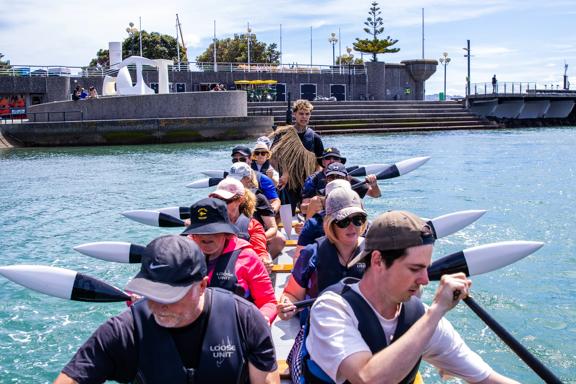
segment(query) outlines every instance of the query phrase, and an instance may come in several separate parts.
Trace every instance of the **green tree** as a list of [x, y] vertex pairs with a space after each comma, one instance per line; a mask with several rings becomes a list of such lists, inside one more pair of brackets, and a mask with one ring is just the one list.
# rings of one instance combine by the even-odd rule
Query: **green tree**
[[[180, 61], [184, 63], [188, 62], [185, 48], [176, 42], [175, 38], [169, 35], [163, 35], [156, 32], [148, 33], [142, 30], [142, 48], [143, 56], [150, 59], [168, 59], [177, 62], [177, 54], [176, 47], [180, 48]], [[134, 55], [140, 55], [139, 42], [141, 32], [137, 31], [128, 37], [122, 42], [122, 57], [125, 58]], [[100, 49], [97, 53], [97, 57], [91, 60], [89, 66], [94, 66], [98, 65], [105, 66], [109, 66], [109, 50], [105, 49]]]
[[[247, 63], [248, 41], [247, 34], [235, 34], [233, 38], [229, 38], [216, 40], [216, 58], [217, 62]], [[277, 49], [277, 45], [273, 43], [269, 45], [263, 42], [257, 41], [256, 34], [250, 33], [250, 63], [266, 63], [279, 64], [280, 53]], [[196, 57], [196, 62], [213, 62], [214, 58], [214, 43], [211, 43], [207, 49], [203, 53]]]
[[11, 68], [10, 62], [9, 60], [5, 61], [4, 61], [1, 59], [5, 56], [1, 53], [0, 54], [0, 69], [7, 69]]
[[371, 35], [372, 39], [362, 39], [356, 38], [356, 42], [352, 44], [355, 50], [363, 53], [372, 54], [372, 61], [377, 62], [377, 54], [386, 53], [395, 53], [399, 51], [399, 48], [388, 48], [398, 42], [398, 40], [392, 39], [388, 36], [384, 39], [379, 39], [378, 36], [384, 33], [383, 20], [380, 16], [381, 12], [377, 2], [372, 2], [368, 17], [364, 23], [367, 26], [363, 29], [367, 34]]
[[346, 65], [350, 64], [355, 65], [359, 65], [363, 64], [363, 60], [360, 58], [354, 58], [354, 55], [343, 54], [342, 56], [338, 56], [336, 59], [336, 64], [339, 65]]

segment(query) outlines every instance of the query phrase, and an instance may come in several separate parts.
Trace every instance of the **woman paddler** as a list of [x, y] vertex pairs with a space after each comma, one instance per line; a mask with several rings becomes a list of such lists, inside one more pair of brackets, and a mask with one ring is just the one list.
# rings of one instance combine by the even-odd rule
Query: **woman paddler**
[[279, 317], [284, 320], [291, 318], [297, 313], [297, 309], [293, 303], [303, 300], [307, 297], [314, 298], [322, 291], [329, 286], [335, 284], [345, 277], [361, 277], [366, 266], [362, 263], [358, 263], [351, 267], [348, 267], [349, 262], [362, 251], [364, 238], [361, 237], [365, 230], [367, 223], [367, 214], [357, 193], [348, 188], [340, 187], [330, 192], [326, 200], [326, 216], [324, 220], [324, 229], [326, 236], [320, 238], [302, 250], [289, 278], [283, 293], [278, 302], [277, 309]]

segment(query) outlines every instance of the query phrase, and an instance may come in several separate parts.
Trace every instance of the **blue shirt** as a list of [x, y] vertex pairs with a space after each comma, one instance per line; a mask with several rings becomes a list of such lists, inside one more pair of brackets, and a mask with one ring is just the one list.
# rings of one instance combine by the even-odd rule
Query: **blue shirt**
[[325, 215], [325, 211], [323, 210], [318, 212], [311, 218], [306, 221], [299, 235], [297, 244], [300, 246], [306, 246], [313, 243], [316, 239], [325, 235], [323, 227], [323, 219]]
[[279, 197], [273, 182], [269, 177], [263, 174], [262, 173], [259, 179], [259, 188], [266, 197], [269, 200], [278, 199]]

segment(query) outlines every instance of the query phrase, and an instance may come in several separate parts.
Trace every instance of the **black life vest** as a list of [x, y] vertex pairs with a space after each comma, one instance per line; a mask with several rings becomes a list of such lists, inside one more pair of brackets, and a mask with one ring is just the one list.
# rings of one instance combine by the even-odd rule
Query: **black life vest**
[[[347, 278], [327, 288], [329, 290], [340, 294], [349, 304], [353, 310], [358, 321], [358, 329], [364, 340], [374, 355], [388, 346], [387, 338], [377, 316], [370, 306], [362, 296], [350, 288], [349, 284], [359, 281], [357, 279]], [[392, 341], [392, 343], [399, 339], [425, 312], [425, 308], [419, 298], [412, 296], [409, 301], [403, 303], [398, 319], [397, 326]], [[319, 383], [326, 383], [327, 376], [313, 360], [308, 357], [304, 362], [304, 374], [308, 383], [314, 384]], [[421, 357], [409, 373], [400, 383], [403, 384], [410, 384], [414, 382], [418, 371], [421, 360]], [[321, 379], [313, 373], [320, 371], [324, 379]]]
[[236, 275], [235, 266], [242, 249], [242, 248], [223, 254], [218, 257], [208, 286], [214, 288], [220, 288], [236, 294], [241, 297], [247, 299], [245, 290], [238, 282]]
[[[346, 277], [361, 278], [366, 267], [365, 263], [360, 262], [349, 268], [342, 265], [339, 261], [337, 248], [335, 246], [325, 235], [315, 241], [317, 246], [317, 255], [318, 257], [316, 262], [317, 282], [318, 293], [310, 292], [312, 297], [313, 296], [319, 295], [324, 289], [337, 283]], [[362, 249], [357, 248], [354, 255], [355, 257]]]
[[165, 383], [187, 384], [222, 383], [247, 383], [247, 369], [245, 355], [245, 348], [241, 341], [236, 304], [234, 297], [228, 292], [218, 289], [211, 289], [211, 302], [206, 304], [209, 308], [206, 328], [202, 342], [199, 361], [197, 368], [185, 368], [171, 335], [167, 329], [160, 326], [155, 322], [154, 317], [148, 307], [147, 300], [142, 300], [131, 307], [134, 319], [135, 335], [139, 349], [138, 371], [135, 382], [144, 384]]
[[269, 160], [266, 160], [262, 165], [259, 171], [258, 166], [258, 165], [256, 161], [252, 161], [251, 163], [251, 167], [252, 169], [261, 173], [265, 174], [268, 169], [269, 169], [270, 165], [270, 164]]
[[249, 230], [248, 231], [250, 221], [251, 219], [243, 214], [240, 214], [234, 225], [238, 228], [239, 231], [237, 236], [242, 239], [249, 241], [250, 237]]

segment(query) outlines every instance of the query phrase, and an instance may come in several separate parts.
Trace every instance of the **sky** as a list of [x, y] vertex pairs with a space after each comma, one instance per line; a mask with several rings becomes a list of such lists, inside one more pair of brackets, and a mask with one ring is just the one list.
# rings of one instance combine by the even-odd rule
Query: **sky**
[[[176, 35], [176, 14], [178, 14], [189, 58], [192, 62], [212, 42], [216, 22], [216, 38], [232, 37], [234, 33], [245, 33], [248, 23], [259, 41], [279, 44], [282, 36], [282, 63], [309, 64], [312, 55], [312, 65], [330, 65], [332, 61], [332, 45], [327, 41], [332, 32], [341, 38], [335, 46], [336, 57], [358, 38], [367, 38], [363, 28], [372, 0], [270, 0], [200, 1], [165, 0], [160, 2], [147, 0], [101, 0], [94, 2], [71, 0], [44, 1], [38, 0], [0, 0], [0, 52], [12, 65], [61, 66], [86, 66], [99, 49], [108, 49], [108, 42], [124, 40], [127, 36], [126, 29], [130, 22], [148, 32]], [[449, 95], [464, 95], [468, 64], [464, 49], [469, 39], [471, 46], [471, 81], [480, 90], [496, 75], [499, 83], [537, 83], [539, 87], [562, 86], [565, 64], [572, 89], [576, 89], [576, 36], [573, 25], [576, 14], [576, 0], [487, 0], [475, 1], [453, 0], [379, 1], [385, 28], [384, 35], [398, 40], [399, 53], [379, 55], [379, 61], [393, 63], [422, 58], [422, 9], [424, 9], [424, 59], [438, 60], [445, 51], [452, 60], [446, 67], [446, 88]], [[426, 83], [426, 94], [443, 92], [444, 67], [439, 65], [436, 72]], [[360, 52], [352, 52], [357, 58]]]

